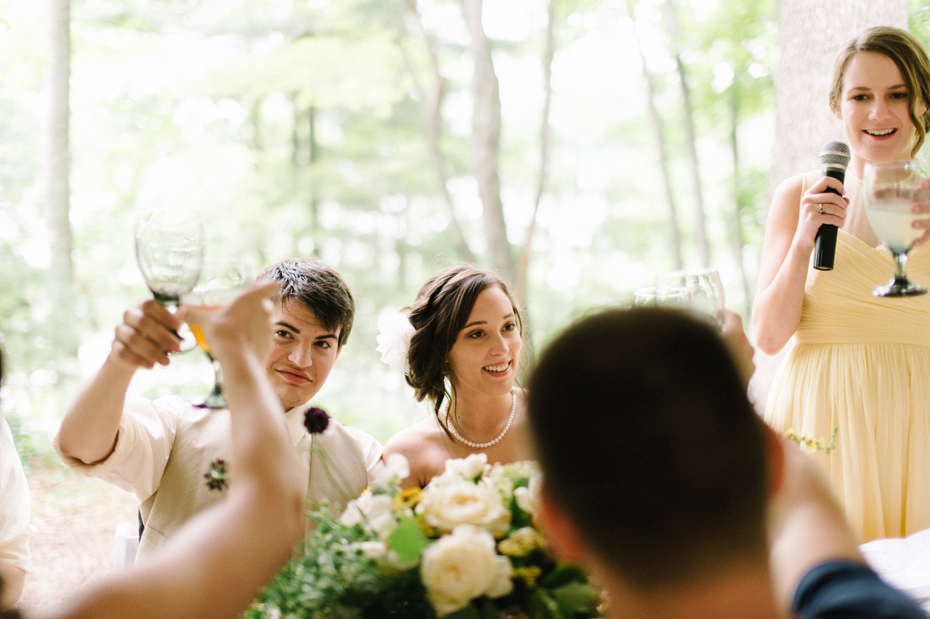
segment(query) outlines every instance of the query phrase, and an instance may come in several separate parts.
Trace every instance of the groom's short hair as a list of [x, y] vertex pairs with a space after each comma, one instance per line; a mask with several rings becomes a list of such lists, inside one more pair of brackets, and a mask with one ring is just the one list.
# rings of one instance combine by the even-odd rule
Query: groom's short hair
[[355, 309], [354, 300], [347, 284], [335, 269], [321, 260], [314, 258], [298, 258], [281, 261], [265, 268], [257, 279], [261, 282], [274, 281], [281, 287], [273, 300], [281, 306], [292, 300], [296, 300], [313, 312], [316, 318], [325, 329], [338, 332], [338, 348], [342, 347], [346, 342], [353, 326]]
[[586, 546], [634, 586], [648, 590], [712, 574], [714, 566], [730, 560], [764, 560], [767, 555], [765, 519], [768, 488], [762, 423], [749, 401], [735, 364], [714, 326], [683, 312], [657, 308], [605, 311], [577, 322], [546, 348], [528, 384], [528, 417], [544, 475], [546, 492], [574, 524]]

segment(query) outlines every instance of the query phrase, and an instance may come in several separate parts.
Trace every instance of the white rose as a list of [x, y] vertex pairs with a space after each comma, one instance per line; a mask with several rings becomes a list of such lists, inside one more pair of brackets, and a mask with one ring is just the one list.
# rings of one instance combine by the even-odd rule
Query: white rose
[[512, 569], [509, 560], [496, 554], [494, 538], [484, 529], [468, 525], [460, 525], [450, 534], [441, 538], [424, 550], [421, 568], [421, 576], [430, 602], [437, 614], [441, 617], [465, 608], [471, 600], [482, 596], [499, 597], [512, 591], [511, 573]]
[[374, 482], [376, 486], [381, 485], [393, 485], [398, 484], [410, 475], [410, 468], [406, 457], [398, 453], [394, 453], [389, 455], [384, 465], [376, 473]]
[[379, 535], [382, 539], [387, 538], [397, 525], [397, 521], [392, 510], [392, 499], [389, 495], [381, 494], [374, 494], [369, 491], [364, 493], [356, 500], [350, 502], [339, 521], [346, 526], [354, 526], [358, 524], [362, 524]]
[[530, 474], [528, 486], [517, 488], [514, 492], [514, 496], [520, 509], [530, 514], [534, 520], [538, 517], [540, 502], [540, 493], [542, 482], [542, 474], [535, 470]]
[[509, 558], [501, 556], [495, 556], [495, 565], [496, 569], [493, 580], [491, 585], [484, 594], [491, 598], [498, 598], [507, 595], [513, 591], [513, 580], [512, 582], [513, 567]]
[[364, 517], [355, 501], [351, 501], [347, 506], [340, 518], [340, 523], [348, 527], [353, 527], [364, 522]]
[[360, 509], [367, 521], [368, 526], [383, 539], [387, 538], [397, 525], [396, 519], [392, 510], [392, 497], [385, 494], [374, 494], [369, 492], [362, 495], [357, 501]]
[[465, 481], [460, 481], [437, 487], [429, 487], [420, 495], [421, 499], [416, 508], [417, 513], [421, 514], [428, 525], [448, 532], [462, 524], [468, 524], [485, 528], [498, 537], [503, 536], [509, 527], [512, 514], [505, 507], [499, 494], [490, 488]]
[[484, 453], [472, 454], [463, 459], [451, 459], [446, 461], [445, 466], [445, 471], [450, 474], [460, 476], [464, 479], [472, 481], [481, 476], [483, 476], [488, 468], [487, 461], [487, 455]]

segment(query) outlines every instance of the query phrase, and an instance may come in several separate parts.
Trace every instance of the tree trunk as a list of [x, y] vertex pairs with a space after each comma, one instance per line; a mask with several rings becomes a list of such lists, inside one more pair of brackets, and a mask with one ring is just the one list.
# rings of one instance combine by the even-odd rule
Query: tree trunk
[[483, 215], [489, 259], [493, 269], [508, 283], [513, 284], [515, 272], [514, 262], [506, 232], [506, 226], [500, 192], [499, 166], [500, 132], [501, 121], [499, 83], [495, 72], [489, 43], [482, 24], [482, 0], [463, 0], [464, 11], [471, 38], [471, 48], [474, 64], [473, 91], [473, 166], [483, 207]]
[[730, 114], [731, 120], [730, 135], [731, 151], [733, 163], [733, 211], [730, 217], [729, 233], [731, 250], [740, 275], [744, 296], [743, 316], [749, 316], [751, 312], [752, 298], [751, 287], [747, 277], [743, 257], [743, 240], [741, 214], [746, 205], [744, 203], [738, 142], [739, 106], [739, 96], [735, 80], [730, 89]]
[[[881, 23], [907, 29], [908, 25], [908, 0], [850, 0], [846, 2], [823, 2], [819, 0], [780, 0], [779, 40], [780, 58], [774, 76], [776, 99], [776, 127], [773, 165], [769, 176], [769, 196], [780, 182], [791, 176], [816, 168], [818, 164], [818, 155], [825, 142], [843, 138], [842, 126], [829, 109], [829, 89], [833, 63], [842, 46], [867, 28]], [[823, 24], [815, 28], [811, 24]]]
[[54, 309], [53, 322], [54, 344], [68, 354], [76, 354], [77, 342], [73, 323], [75, 303], [72, 256], [73, 245], [69, 214], [69, 170], [70, 166], [69, 143], [69, 90], [71, 46], [70, 39], [70, 0], [49, 0], [47, 6], [48, 45], [50, 62], [46, 75], [47, 117], [45, 127], [45, 176], [47, 208], [46, 214], [50, 235], [51, 259], [51, 280]]
[[293, 116], [291, 138], [291, 165], [295, 171], [299, 165], [300, 139], [300, 131], [299, 133], [300, 123], [301, 111], [298, 105], [298, 93], [293, 91], [290, 95], [290, 99], [292, 106]]
[[262, 138], [262, 116], [261, 112], [262, 102], [262, 98], [257, 98], [251, 102], [249, 106], [248, 127], [249, 125], [248, 144], [249, 148], [259, 152], [263, 149]]
[[544, 77], [544, 102], [540, 130], [540, 164], [537, 181], [537, 188], [533, 213], [529, 226], [524, 247], [516, 270], [515, 294], [518, 302], [526, 308], [526, 295], [528, 271], [532, 250], [532, 244], [537, 224], [537, 218], [542, 197], [545, 192], [548, 176], [550, 124], [549, 120], [552, 92], [552, 66], [555, 49], [555, 39], [554, 35], [555, 21], [555, 0], [549, 0], [546, 35], [546, 44], [543, 61]]
[[687, 82], [687, 72], [681, 57], [679, 46], [680, 37], [677, 13], [673, 0], [665, 0], [665, 14], [672, 53], [675, 61], [682, 93], [682, 101], [684, 122], [686, 131], [686, 147], [692, 171], [692, 190], [695, 198], [696, 216], [696, 233], [702, 267], [710, 264], [710, 253], [706, 230], [706, 220], [699, 162], [696, 146], [696, 141], [690, 92]]
[[429, 147], [432, 165], [436, 175], [440, 191], [449, 216], [449, 227], [459, 254], [466, 262], [474, 262], [474, 257], [465, 238], [455, 213], [454, 202], [448, 188], [448, 176], [446, 170], [445, 158], [440, 147], [441, 109], [444, 98], [446, 81], [440, 70], [439, 60], [435, 42], [425, 30], [414, 0], [406, 0], [407, 8], [427, 46], [432, 70], [432, 88], [428, 94], [421, 85], [406, 51], [400, 44], [407, 67], [414, 80], [426, 123], [427, 142]]
[[319, 255], [319, 249], [317, 245], [318, 240], [317, 236], [319, 228], [319, 177], [317, 168], [317, 164], [319, 157], [319, 147], [316, 137], [316, 124], [317, 110], [314, 105], [310, 105], [307, 111], [308, 123], [308, 144], [310, 183], [310, 202], [309, 200], [311, 234], [314, 240], [314, 254]]
[[668, 152], [664, 126], [656, 101], [657, 95], [654, 79], [648, 68], [641, 40], [635, 25], [634, 0], [627, 0], [627, 11], [632, 23], [632, 29], [637, 41], [643, 75], [647, 88], [647, 106], [649, 111], [650, 121], [658, 149], [659, 155], [659, 163], [662, 174], [663, 186], [668, 208], [668, 221], [669, 243], [673, 258], [675, 271], [683, 269], [683, 260], [681, 248], [680, 228], [668, 162]]

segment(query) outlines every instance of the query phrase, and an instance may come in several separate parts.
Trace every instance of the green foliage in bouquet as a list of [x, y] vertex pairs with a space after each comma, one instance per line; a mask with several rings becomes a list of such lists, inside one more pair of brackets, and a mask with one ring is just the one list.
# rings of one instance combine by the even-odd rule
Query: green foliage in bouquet
[[461, 460], [450, 460], [444, 473], [422, 490], [401, 491], [399, 483], [410, 471], [402, 456], [392, 456], [375, 486], [350, 504], [339, 518], [322, 509], [310, 515], [318, 526], [297, 558], [288, 563], [248, 611], [247, 619], [371, 619], [403, 617], [413, 619], [583, 619], [597, 616], [598, 593], [580, 569], [556, 561], [549, 552], [545, 538], [535, 523], [539, 474], [534, 462], [489, 466], [483, 453]]

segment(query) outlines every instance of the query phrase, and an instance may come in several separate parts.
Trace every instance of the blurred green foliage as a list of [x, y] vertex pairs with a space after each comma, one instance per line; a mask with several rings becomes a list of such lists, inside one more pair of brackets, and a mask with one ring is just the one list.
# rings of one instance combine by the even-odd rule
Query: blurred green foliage
[[[337, 417], [369, 431], [382, 441], [427, 413], [397, 372], [380, 363], [374, 351], [378, 311], [408, 304], [431, 272], [458, 260], [426, 137], [422, 97], [432, 86], [428, 49], [406, 0], [151, 0], [140, 4], [111, 0], [72, 1], [71, 204], [76, 290], [70, 326], [81, 341], [80, 360], [64, 357], [50, 335], [49, 255], [41, 181], [42, 73], [46, 66], [40, 4], [0, 0], [0, 332], [9, 363], [2, 407], [37, 451], [46, 445], [79, 381], [101, 362], [124, 309], [149, 297], [135, 266], [131, 232], [140, 213], [163, 204], [198, 209], [207, 221], [210, 250], [250, 253], [260, 265], [295, 255], [318, 255], [341, 270], [357, 297], [358, 314], [353, 334], [318, 402]], [[655, 140], [648, 127], [639, 57], [623, 1], [558, 1], [553, 87], [551, 162], [530, 269], [526, 306], [537, 349], [574, 318], [596, 307], [629, 303], [631, 291], [671, 268]], [[727, 249], [727, 219], [737, 206], [748, 254], [759, 255], [773, 114], [772, 84], [777, 20], [772, 0], [679, 1], [683, 29], [682, 54], [693, 84], [714, 262], [723, 275], [731, 308], [744, 308], [741, 277]], [[539, 160], [545, 6], [540, 0], [487, 1], [485, 21], [501, 86], [503, 135], [499, 172], [510, 240], [516, 253], [522, 248], [533, 207]], [[482, 262], [485, 230], [471, 164], [471, 64], [462, 9], [454, 0], [422, 0], [414, 3], [435, 46], [446, 85], [439, 140], [457, 216], [472, 249]], [[653, 35], [646, 57], [659, 83], [674, 173], [686, 179], [676, 74], [668, 55], [659, 1], [639, 0], [636, 26]], [[205, 358], [177, 356], [171, 368], [138, 373], [132, 391], [147, 398], [173, 392], [190, 398], [209, 389], [211, 374]], [[687, 266], [696, 266], [692, 202], [686, 180], [676, 186]], [[740, 143], [760, 144], [733, 179], [730, 134], [735, 121]]]

